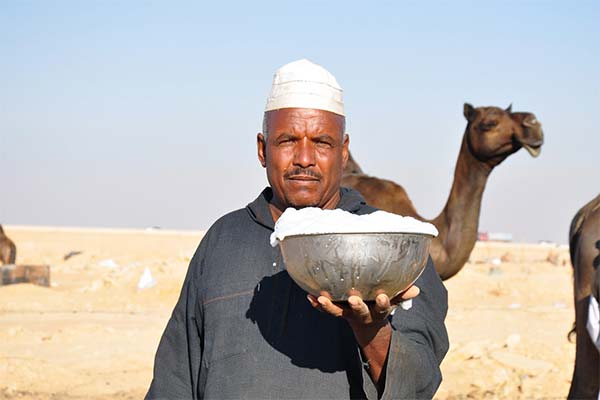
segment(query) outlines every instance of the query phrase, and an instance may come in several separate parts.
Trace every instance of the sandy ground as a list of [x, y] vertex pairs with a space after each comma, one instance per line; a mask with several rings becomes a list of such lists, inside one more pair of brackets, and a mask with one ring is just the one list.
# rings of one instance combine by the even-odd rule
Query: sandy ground
[[[203, 232], [183, 232], [128, 230], [99, 230], [5, 226], [5, 231], [18, 246], [18, 264], [50, 264], [52, 287], [46, 288], [25, 284], [0, 286], [0, 398], [63, 399], [142, 399], [151, 379], [153, 359], [157, 344], [178, 294], [187, 267]], [[435, 397], [441, 399], [483, 398], [498, 399], [565, 398], [570, 384], [575, 346], [566, 340], [573, 321], [572, 278], [567, 249], [544, 245], [478, 243], [469, 262], [457, 276], [445, 282], [449, 292], [450, 311], [447, 319], [451, 348], [442, 365], [444, 381]], [[152, 288], [139, 290], [136, 284], [147, 266], [158, 283]], [[64, 261], [64, 256], [73, 251], [82, 252]]]

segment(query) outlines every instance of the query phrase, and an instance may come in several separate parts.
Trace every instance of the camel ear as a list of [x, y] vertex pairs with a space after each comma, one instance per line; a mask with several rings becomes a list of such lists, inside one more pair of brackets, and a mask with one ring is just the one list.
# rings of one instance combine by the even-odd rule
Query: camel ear
[[505, 111], [509, 114], [512, 113], [512, 102], [506, 109]]
[[470, 122], [473, 118], [474, 117], [476, 112], [474, 107], [470, 104], [468, 103], [464, 103], [463, 113], [466, 119]]

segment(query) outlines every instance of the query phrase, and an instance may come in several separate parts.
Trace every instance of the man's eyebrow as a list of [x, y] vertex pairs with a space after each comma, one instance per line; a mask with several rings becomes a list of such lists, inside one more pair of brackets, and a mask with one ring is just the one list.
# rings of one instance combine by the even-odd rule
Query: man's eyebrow
[[319, 141], [321, 140], [325, 140], [329, 141], [334, 140], [334, 135], [327, 133], [323, 133], [314, 137], [313, 136], [313, 140]]
[[283, 132], [279, 134], [276, 134], [276, 140], [280, 140], [291, 139], [295, 137], [296, 136], [289, 132]]

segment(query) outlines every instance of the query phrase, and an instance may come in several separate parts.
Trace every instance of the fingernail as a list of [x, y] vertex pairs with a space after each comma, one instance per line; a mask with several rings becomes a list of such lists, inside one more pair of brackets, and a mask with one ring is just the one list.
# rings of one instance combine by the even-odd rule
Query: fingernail
[[320, 305], [325, 306], [327, 301], [323, 296], [320, 296], [317, 300]]
[[353, 306], [355, 306], [359, 305], [361, 301], [360, 298], [359, 298], [355, 296], [352, 296], [348, 298], [348, 303]]

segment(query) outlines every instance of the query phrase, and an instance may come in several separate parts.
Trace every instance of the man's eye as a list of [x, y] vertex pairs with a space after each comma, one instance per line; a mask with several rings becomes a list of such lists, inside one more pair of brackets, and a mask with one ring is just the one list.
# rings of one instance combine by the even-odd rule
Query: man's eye
[[332, 145], [330, 142], [324, 141], [318, 141], [317, 144], [319, 147], [325, 147], [329, 148], [333, 146]]

